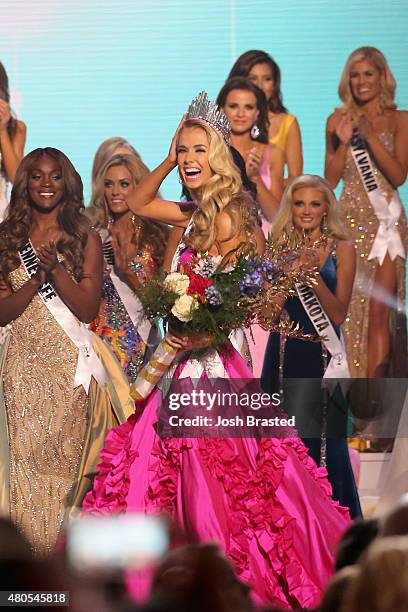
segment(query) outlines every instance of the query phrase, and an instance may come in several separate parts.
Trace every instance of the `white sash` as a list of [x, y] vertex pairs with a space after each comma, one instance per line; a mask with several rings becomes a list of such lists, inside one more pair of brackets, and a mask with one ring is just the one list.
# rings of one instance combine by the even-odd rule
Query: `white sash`
[[375, 174], [367, 147], [357, 128], [354, 128], [352, 139], [350, 145], [352, 155], [368, 198], [373, 208], [375, 214], [379, 222], [378, 230], [367, 260], [378, 258], [381, 266], [388, 251], [390, 257], [393, 262], [398, 255], [404, 259], [406, 258], [404, 247], [399, 233], [397, 227], [397, 223], [400, 217], [402, 209], [402, 205], [397, 191], [395, 190], [389, 203], [388, 203], [381, 190]]
[[299, 298], [311, 322], [324, 345], [331, 355], [331, 359], [327, 368], [324, 374], [324, 378], [332, 378], [343, 379], [350, 378], [350, 375], [345, 348], [341, 340], [337, 335], [335, 330], [331, 322], [313, 289], [304, 284], [296, 286]]
[[210, 349], [198, 358], [195, 358], [190, 356], [183, 369], [180, 374], [180, 378], [190, 378], [197, 381], [197, 383], [204, 371], [209, 379], [228, 378], [224, 365], [220, 356], [216, 349]]
[[[110, 267], [110, 277], [115, 288], [131, 320], [133, 325], [144, 342], [148, 344], [149, 337], [152, 327], [150, 321], [145, 317], [142, 304], [139, 299], [129, 286], [118, 277], [114, 269], [115, 261], [111, 238], [108, 238], [103, 245], [103, 251], [105, 259]], [[156, 345], [161, 340], [158, 335]]]
[[[45, 282], [38, 290], [38, 294], [49, 311], [66, 334], [78, 349], [78, 359], [74, 382], [74, 387], [82, 385], [88, 394], [92, 375], [101, 387], [106, 383], [106, 372], [104, 367], [93, 349], [91, 333], [84, 324], [77, 319], [57, 294], [54, 288], [49, 282]], [[38, 265], [38, 261], [36, 253], [30, 241], [19, 250], [20, 259], [29, 277], [33, 277], [36, 273]]]

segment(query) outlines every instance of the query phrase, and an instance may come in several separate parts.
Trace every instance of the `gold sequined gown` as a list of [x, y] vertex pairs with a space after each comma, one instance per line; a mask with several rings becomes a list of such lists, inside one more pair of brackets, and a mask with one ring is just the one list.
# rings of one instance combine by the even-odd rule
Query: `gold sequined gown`
[[[367, 348], [369, 321], [369, 306], [373, 283], [378, 264], [378, 259], [367, 260], [378, 229], [378, 221], [364, 188], [349, 147], [343, 178], [344, 185], [340, 200], [340, 204], [343, 220], [355, 243], [357, 251], [357, 272], [349, 311], [343, 329], [351, 374], [352, 377], [365, 378], [367, 373]], [[405, 286], [405, 260], [398, 256], [396, 260], [397, 278], [397, 309], [392, 312], [392, 350], [389, 374], [394, 376], [405, 375], [406, 353]], [[373, 168], [387, 201], [391, 200], [394, 189], [376, 167], [372, 158]], [[406, 216], [403, 209], [398, 224], [398, 229], [406, 250], [408, 237]], [[384, 132], [379, 137], [386, 149], [392, 153], [394, 149], [394, 138], [392, 133]]]
[[[123, 402], [109, 393], [107, 387], [103, 393], [92, 379], [89, 398], [82, 386], [73, 389], [78, 351], [37, 294], [21, 315], [14, 320], [3, 360], [2, 376], [5, 416], [0, 416], [3, 436], [1, 477], [3, 490], [0, 494], [3, 513], [9, 508], [10, 517], [31, 543], [34, 552], [41, 554], [51, 552], [61, 532], [64, 519], [72, 507], [79, 507], [90, 481], [89, 474], [95, 466], [98, 453], [103, 444], [105, 432], [116, 423], [122, 422], [132, 411], [123, 386], [121, 390]], [[27, 281], [26, 271], [21, 265], [8, 276], [14, 291]], [[8, 441], [4, 442], [4, 425], [8, 431]], [[83, 476], [88, 476], [88, 483], [84, 485]]]

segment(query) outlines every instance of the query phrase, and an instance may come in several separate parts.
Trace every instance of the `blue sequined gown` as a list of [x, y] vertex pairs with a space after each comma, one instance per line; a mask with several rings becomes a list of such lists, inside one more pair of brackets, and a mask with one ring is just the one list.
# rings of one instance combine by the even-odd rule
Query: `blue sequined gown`
[[[323, 454], [325, 457], [328, 477], [333, 489], [333, 496], [341, 505], [349, 507], [352, 519], [361, 516], [361, 510], [347, 445], [348, 406], [338, 386], [333, 396], [326, 395], [326, 400], [320, 384], [325, 369], [321, 343], [294, 338], [285, 338], [276, 332], [270, 334], [266, 351], [262, 374], [262, 386], [269, 393], [283, 388], [284, 408], [285, 412], [296, 416], [296, 426], [313, 459], [319, 464]], [[315, 330], [298, 297], [291, 297], [286, 302], [284, 308], [291, 321], [298, 322], [305, 334], [315, 334]], [[336, 289], [336, 266], [334, 254], [331, 253], [320, 271], [320, 275], [330, 290], [334, 293]], [[280, 385], [279, 364], [283, 375], [283, 387]]]

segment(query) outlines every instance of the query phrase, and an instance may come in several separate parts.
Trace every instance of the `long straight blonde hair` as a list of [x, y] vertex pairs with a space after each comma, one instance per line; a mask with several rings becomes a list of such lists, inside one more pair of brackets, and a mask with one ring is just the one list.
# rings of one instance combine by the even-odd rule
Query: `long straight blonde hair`
[[272, 237], [274, 241], [279, 241], [285, 232], [293, 232], [293, 216], [292, 211], [293, 195], [295, 191], [304, 188], [313, 188], [317, 189], [323, 194], [327, 207], [327, 212], [326, 221], [327, 227], [334, 237], [340, 239], [348, 239], [347, 233], [340, 219], [339, 206], [335, 194], [326, 180], [316, 175], [305, 174], [292, 179], [286, 188], [283, 194], [279, 210], [272, 226]]

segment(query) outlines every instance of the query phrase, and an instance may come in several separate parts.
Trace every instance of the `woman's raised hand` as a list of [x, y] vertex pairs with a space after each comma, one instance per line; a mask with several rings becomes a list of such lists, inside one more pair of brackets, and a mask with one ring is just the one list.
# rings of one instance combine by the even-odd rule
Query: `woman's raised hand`
[[261, 163], [262, 161], [262, 157], [257, 148], [253, 147], [249, 152], [246, 159], [246, 171], [249, 178], [254, 178], [259, 176]]
[[9, 104], [4, 100], [0, 99], [0, 131], [5, 130], [6, 130], [11, 117], [11, 114]]
[[171, 161], [175, 166], [177, 163], [177, 143], [179, 134], [187, 118], [187, 114], [184, 114], [180, 122], [172, 139], [168, 155], [168, 160]]
[[352, 136], [353, 127], [352, 120], [352, 116], [350, 112], [346, 112], [348, 113], [343, 114], [340, 119], [336, 127], [335, 132], [341, 143], [348, 146], [351, 140]]

